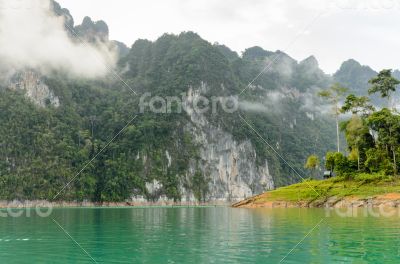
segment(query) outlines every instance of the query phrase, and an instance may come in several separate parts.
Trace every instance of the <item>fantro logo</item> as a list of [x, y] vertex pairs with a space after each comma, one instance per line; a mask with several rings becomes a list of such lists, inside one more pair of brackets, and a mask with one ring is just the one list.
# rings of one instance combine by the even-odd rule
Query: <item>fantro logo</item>
[[154, 96], [150, 93], [146, 93], [141, 96], [139, 105], [140, 109], [140, 113], [144, 113], [147, 111], [158, 114], [178, 113], [182, 113], [182, 111], [189, 113], [194, 112], [199, 114], [203, 114], [211, 111], [215, 115], [219, 109], [227, 113], [233, 113], [237, 111], [239, 106], [238, 101], [238, 97], [236, 96], [221, 97], [213, 96], [209, 98], [198, 94], [191, 96], [189, 96], [184, 93], [181, 94], [181, 97], [175, 96], [167, 96], [163, 97], [159, 96]]
[[37, 205], [33, 207], [26, 207], [23, 203], [14, 201], [13, 203], [6, 208], [0, 209], [0, 218], [4, 218], [9, 217], [11, 218], [26, 217], [38, 216], [43, 218], [48, 217], [52, 214], [53, 208], [51, 204], [43, 205]]

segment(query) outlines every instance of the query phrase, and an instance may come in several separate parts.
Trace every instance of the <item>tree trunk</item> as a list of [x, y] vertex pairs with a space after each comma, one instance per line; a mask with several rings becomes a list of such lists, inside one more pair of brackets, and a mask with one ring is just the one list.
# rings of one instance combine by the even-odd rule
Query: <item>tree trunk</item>
[[339, 130], [339, 118], [337, 112], [336, 114], [336, 126], [337, 142], [337, 151], [339, 154], [340, 150], [340, 145]]
[[395, 148], [392, 149], [394, 164], [394, 173], [396, 177], [397, 175], [397, 168], [396, 159], [396, 155]]

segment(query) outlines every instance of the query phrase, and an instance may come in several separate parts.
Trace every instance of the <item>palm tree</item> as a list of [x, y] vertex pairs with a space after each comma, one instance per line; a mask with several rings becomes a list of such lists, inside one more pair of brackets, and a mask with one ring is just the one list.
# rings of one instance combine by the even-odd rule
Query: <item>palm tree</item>
[[337, 152], [340, 152], [340, 144], [339, 125], [339, 117], [341, 113], [341, 110], [339, 106], [340, 101], [344, 98], [344, 96], [348, 90], [349, 89], [344, 87], [339, 84], [340, 83], [334, 83], [329, 89], [319, 92], [319, 96], [320, 96], [326, 99], [333, 107], [333, 112], [335, 117], [336, 123], [337, 146]]

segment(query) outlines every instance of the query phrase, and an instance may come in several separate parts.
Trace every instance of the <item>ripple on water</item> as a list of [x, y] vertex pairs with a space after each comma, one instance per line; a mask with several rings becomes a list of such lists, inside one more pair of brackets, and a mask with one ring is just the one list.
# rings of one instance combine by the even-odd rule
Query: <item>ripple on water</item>
[[[367, 217], [343, 218], [335, 216], [325, 218], [324, 209], [274, 209], [256, 210], [225, 208], [218, 208], [155, 208], [55, 209], [50, 219], [36, 218], [0, 219], [1, 248], [0, 255], [0, 263], [46, 263], [54, 261], [58, 263], [92, 263], [91, 259], [52, 221], [53, 217], [98, 263], [278, 263], [284, 256], [287, 263], [327, 263], [331, 262], [348, 263], [393, 263], [397, 263], [400, 227], [400, 218], [379, 218]], [[316, 227], [322, 218], [324, 221]]]

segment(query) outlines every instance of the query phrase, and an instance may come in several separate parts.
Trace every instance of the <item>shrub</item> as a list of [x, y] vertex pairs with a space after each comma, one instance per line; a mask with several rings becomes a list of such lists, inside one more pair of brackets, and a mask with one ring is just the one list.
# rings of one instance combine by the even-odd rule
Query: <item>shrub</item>
[[380, 173], [376, 173], [372, 174], [364, 173], [357, 174], [354, 178], [355, 182], [356, 181], [367, 183], [378, 182], [390, 178], [383, 173], [381, 171]]
[[351, 161], [345, 156], [341, 153], [335, 153], [334, 158], [334, 162], [335, 166], [334, 169], [335, 173], [339, 176], [344, 176], [347, 178], [355, 171], [357, 170], [357, 163], [353, 161]]
[[325, 167], [327, 170], [333, 171], [335, 166], [335, 154], [337, 153], [333, 152], [329, 152], [326, 154], [326, 158]]
[[373, 148], [374, 149], [369, 149], [366, 153], [366, 157], [365, 166], [368, 172], [373, 173], [382, 172], [386, 175], [391, 175], [394, 173], [393, 168], [392, 161], [391, 163], [390, 159], [385, 151]]

